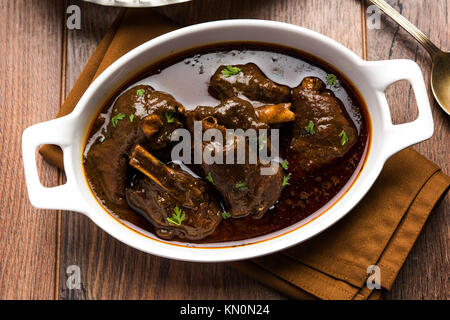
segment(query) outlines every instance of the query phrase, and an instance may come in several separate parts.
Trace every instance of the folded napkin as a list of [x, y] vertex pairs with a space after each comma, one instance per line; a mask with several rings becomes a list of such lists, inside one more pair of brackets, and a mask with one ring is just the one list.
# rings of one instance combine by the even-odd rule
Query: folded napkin
[[[279, 253], [251, 260], [229, 263], [232, 267], [294, 299], [379, 299], [383, 292], [391, 288], [398, 273], [433, 207], [446, 192], [450, 183], [450, 179], [434, 164], [410, 148], [393, 156], [386, 164], [380, 176], [370, 191], [356, 208], [334, 226], [307, 242]], [[90, 59], [58, 113], [58, 117], [70, 113], [88, 86], [104, 69], [121, 56], [138, 45], [159, 35], [178, 28], [175, 24], [150, 10], [128, 10], [121, 13]], [[40, 148], [40, 153], [51, 163], [63, 169], [61, 150], [57, 146], [47, 145]], [[381, 290], [369, 289], [366, 284], [368, 277], [367, 268], [372, 265], [378, 265], [381, 277]]]

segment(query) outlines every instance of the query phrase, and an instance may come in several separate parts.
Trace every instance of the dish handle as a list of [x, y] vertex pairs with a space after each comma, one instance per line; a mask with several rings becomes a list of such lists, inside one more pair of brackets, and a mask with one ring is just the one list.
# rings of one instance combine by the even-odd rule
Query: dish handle
[[[23, 133], [22, 138], [22, 154], [27, 188], [30, 201], [34, 207], [45, 209], [57, 209], [64, 210], [79, 211], [82, 204], [81, 197], [75, 182], [75, 176], [67, 170], [71, 163], [68, 160], [72, 151], [72, 146], [76, 133], [75, 131], [77, 127], [74, 123], [74, 118], [67, 116], [53, 120], [37, 124], [27, 128]], [[54, 187], [45, 187], [40, 183], [36, 162], [36, 149], [40, 146], [45, 144], [51, 144], [60, 146], [63, 151], [64, 157], [64, 163], [67, 180], [65, 184]]]
[[[368, 62], [366, 70], [370, 76], [374, 85], [382, 105], [382, 113], [383, 119], [382, 123], [383, 129], [384, 146], [386, 146], [387, 158], [407, 147], [428, 139], [433, 135], [434, 129], [433, 119], [429, 100], [422, 73], [419, 66], [413, 60], [401, 59], [381, 61]], [[416, 99], [419, 114], [416, 120], [406, 123], [394, 125], [391, 118], [388, 103], [386, 97], [386, 89], [391, 85], [400, 80], [405, 80], [409, 81], [413, 89]]]

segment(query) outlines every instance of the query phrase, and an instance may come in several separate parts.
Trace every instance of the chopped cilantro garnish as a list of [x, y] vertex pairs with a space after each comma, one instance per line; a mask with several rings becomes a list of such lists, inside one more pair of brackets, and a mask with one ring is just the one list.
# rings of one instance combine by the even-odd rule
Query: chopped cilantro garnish
[[328, 86], [333, 87], [337, 87], [338, 83], [337, 76], [333, 74], [328, 74], [326, 79], [327, 81]]
[[281, 165], [284, 170], [288, 170], [288, 161], [287, 160], [283, 160], [281, 164]]
[[228, 65], [224, 69], [223, 68], [221, 72], [224, 77], [231, 77], [229, 76], [235, 75], [241, 72], [243, 70], [237, 67], [234, 67], [230, 65]]
[[343, 129], [339, 135], [340, 139], [341, 137], [341, 145], [344, 146], [348, 141], [348, 137], [345, 131]]
[[143, 97], [145, 92], [145, 89], [138, 89], [136, 92], [138, 96]]
[[129, 117], [130, 122], [133, 122], [135, 116], [133, 115], [135, 114], [131, 114]]
[[165, 112], [165, 115], [167, 123], [173, 123], [175, 120], [174, 116], [176, 112], [177, 111], [171, 110], [167, 111], [169, 112]]
[[291, 178], [291, 174], [289, 173], [288, 175], [284, 175], [283, 178], [282, 187], [284, 187], [288, 185], [289, 185], [289, 181]]
[[314, 135], [315, 133], [314, 127], [314, 123], [310, 120], [307, 126], [306, 128], [305, 126], [305, 130], [311, 135]]
[[181, 212], [183, 211], [177, 206], [174, 208], [174, 212], [170, 218], [167, 218], [167, 220], [170, 224], [174, 224], [175, 225], [180, 226], [181, 224], [185, 219], [185, 214]]
[[243, 191], [247, 190], [247, 186], [241, 181], [239, 181], [235, 186], [235, 188], [241, 191]]
[[212, 184], [214, 184], [214, 182], [211, 172], [209, 172], [206, 176], [207, 181], [208, 181]]
[[225, 220], [231, 217], [231, 214], [228, 212], [222, 212], [222, 218]]
[[118, 123], [118, 121], [123, 119], [125, 118], [125, 114], [121, 113], [118, 113], [118, 114], [114, 116], [111, 118], [111, 122], [114, 128], [115, 127], [116, 127]]
[[263, 150], [265, 145], [266, 141], [265, 133], [262, 133], [262, 134], [258, 136], [258, 147], [259, 151]]

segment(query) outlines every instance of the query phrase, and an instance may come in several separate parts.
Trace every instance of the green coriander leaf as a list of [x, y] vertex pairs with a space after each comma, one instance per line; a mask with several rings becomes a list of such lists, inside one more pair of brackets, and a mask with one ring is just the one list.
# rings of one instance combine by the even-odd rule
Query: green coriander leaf
[[288, 161], [287, 160], [283, 160], [281, 164], [281, 165], [284, 170], [288, 170]]
[[291, 174], [289, 173], [288, 175], [284, 175], [282, 185], [282, 187], [284, 187], [288, 185], [289, 185], [289, 181], [291, 178]]
[[247, 190], [247, 186], [241, 181], [239, 181], [235, 186], [235, 188], [241, 191], [243, 191]]
[[326, 79], [327, 81], [328, 86], [333, 87], [337, 87], [338, 83], [337, 76], [333, 74], [328, 74]]
[[120, 113], [116, 115], [111, 118], [111, 122], [114, 128], [115, 127], [116, 127], [118, 123], [118, 121], [123, 119], [125, 118], [125, 114], [121, 113]]
[[138, 96], [143, 97], [145, 92], [145, 89], [138, 89], [136, 92]]
[[229, 76], [235, 75], [241, 72], [243, 70], [237, 67], [234, 67], [230, 65], [228, 65], [224, 69], [223, 68], [221, 72], [224, 77], [231, 77]]
[[348, 141], [348, 137], [345, 131], [343, 129], [339, 135], [340, 139], [341, 137], [341, 145], [344, 146]]
[[172, 224], [179, 226], [181, 225], [181, 224], [185, 219], [185, 214], [181, 212], [183, 211], [177, 206], [174, 208], [174, 212], [170, 218], [167, 218], [167, 221]]
[[265, 133], [262, 133], [262, 134], [258, 136], [258, 147], [259, 151], [263, 150], [265, 145], [266, 141]]
[[129, 117], [130, 122], [133, 122], [135, 115], [133, 114], [132, 113]]
[[311, 135], [314, 135], [315, 133], [314, 127], [314, 123], [310, 120], [307, 126], [306, 128], [305, 126], [305, 130]]
[[225, 220], [231, 217], [231, 214], [228, 212], [222, 212], [222, 218]]
[[211, 172], [209, 172], [206, 177], [207, 181], [208, 181], [212, 184], [214, 184], [214, 182]]
[[174, 123], [175, 119], [174, 116], [176, 112], [177, 111], [171, 110], [167, 111], [169, 112], [165, 112], [165, 115], [167, 123]]

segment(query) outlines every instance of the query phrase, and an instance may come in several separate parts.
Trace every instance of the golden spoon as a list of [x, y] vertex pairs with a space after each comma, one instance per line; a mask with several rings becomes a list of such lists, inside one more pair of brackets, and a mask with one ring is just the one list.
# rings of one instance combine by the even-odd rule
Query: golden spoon
[[438, 103], [445, 112], [450, 115], [450, 52], [445, 52], [441, 50], [421, 31], [383, 0], [369, 0], [378, 7], [395, 21], [418, 41], [428, 52], [432, 58], [431, 86], [435, 98]]

